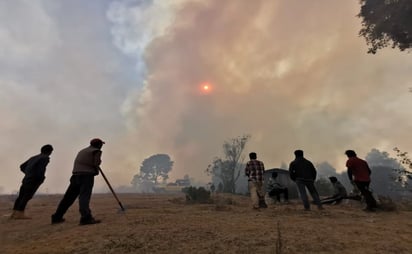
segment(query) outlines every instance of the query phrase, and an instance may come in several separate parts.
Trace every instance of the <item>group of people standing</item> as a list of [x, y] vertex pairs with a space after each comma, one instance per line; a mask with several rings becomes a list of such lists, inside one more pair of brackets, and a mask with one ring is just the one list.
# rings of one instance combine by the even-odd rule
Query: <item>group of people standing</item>
[[[91, 140], [89, 146], [79, 151], [75, 159], [69, 186], [66, 191], [55, 212], [51, 217], [51, 223], [56, 224], [64, 222], [64, 215], [77, 198], [79, 198], [80, 225], [96, 224], [102, 222], [93, 217], [90, 207], [90, 202], [94, 181], [94, 177], [101, 172], [100, 166], [102, 153], [101, 149], [104, 143], [99, 137]], [[303, 150], [297, 150], [294, 152], [295, 158], [289, 165], [289, 171], [290, 177], [296, 184], [305, 210], [310, 210], [310, 204], [306, 190], [307, 189], [312, 197], [314, 203], [319, 209], [323, 209], [323, 204], [338, 202], [346, 197], [346, 191], [342, 184], [334, 177], [329, 177], [335, 189], [335, 195], [325, 200], [321, 200], [315, 186], [315, 182], [317, 173], [313, 163], [305, 158]], [[53, 147], [49, 144], [42, 146], [39, 154], [31, 157], [20, 166], [21, 171], [25, 174], [16, 200], [13, 207], [13, 212], [10, 217], [12, 219], [31, 219], [25, 213], [25, 209], [27, 204], [32, 198], [45, 179], [46, 168], [50, 160], [50, 156], [53, 151]], [[353, 150], [348, 150], [344, 153], [349, 157], [346, 163], [348, 176], [350, 180], [358, 189], [366, 202], [366, 211], [374, 211], [377, 207], [377, 203], [369, 189], [371, 171], [366, 161], [359, 158]], [[249, 154], [250, 161], [246, 163], [245, 173], [248, 178], [249, 189], [254, 209], [267, 208], [264, 198], [265, 194], [264, 187], [264, 174], [265, 170], [264, 163], [257, 159], [257, 154], [253, 152]], [[268, 183], [271, 188], [268, 195], [276, 197], [279, 202], [282, 193], [286, 202], [288, 202], [288, 188], [276, 182], [277, 174], [275, 171]]]
[[[92, 212], [89, 206], [94, 183], [94, 177], [99, 174], [102, 154], [101, 148], [105, 142], [97, 138], [91, 140], [89, 146], [79, 151], [75, 159], [69, 186], [66, 191], [55, 212], [51, 217], [51, 223], [56, 224], [64, 222], [64, 215], [77, 198], [79, 198], [80, 225], [84, 225], [100, 223], [101, 221], [96, 219], [92, 216]], [[32, 198], [37, 190], [44, 181], [45, 177], [46, 168], [50, 160], [53, 149], [51, 145], [47, 144], [42, 147], [40, 153], [30, 158], [20, 166], [21, 171], [25, 174], [19, 192], [17, 199], [15, 201], [12, 214], [9, 219], [32, 219], [24, 213], [27, 204]]]
[[[335, 192], [333, 196], [326, 199], [321, 200], [315, 185], [317, 172], [312, 162], [306, 159], [302, 150], [294, 150], [295, 159], [289, 164], [289, 171], [290, 179], [296, 183], [299, 194], [303, 204], [304, 210], [310, 210], [310, 204], [306, 189], [309, 191], [314, 203], [320, 210], [324, 209], [322, 204], [338, 203], [347, 196], [346, 190], [342, 184], [338, 181], [336, 177], [329, 177]], [[349, 157], [346, 163], [348, 177], [352, 184], [359, 190], [365, 201], [366, 205], [365, 211], [374, 211], [377, 207], [377, 203], [369, 188], [371, 171], [366, 161], [357, 157], [356, 152], [352, 150], [348, 150], [344, 153]], [[264, 186], [264, 177], [265, 167], [262, 161], [257, 160], [257, 154], [253, 152], [249, 154], [250, 161], [247, 162], [245, 169], [245, 174], [248, 178], [249, 189], [251, 197], [253, 209], [266, 208], [267, 206], [264, 200], [265, 193]], [[268, 182], [270, 189], [268, 194], [280, 201], [280, 194], [283, 194], [286, 202], [288, 202], [288, 188], [275, 181], [278, 173], [274, 172]]]

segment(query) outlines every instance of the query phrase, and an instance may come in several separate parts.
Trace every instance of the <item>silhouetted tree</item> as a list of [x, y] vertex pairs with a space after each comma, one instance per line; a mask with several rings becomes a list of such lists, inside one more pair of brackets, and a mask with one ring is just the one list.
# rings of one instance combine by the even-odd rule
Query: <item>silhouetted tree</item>
[[168, 179], [168, 174], [172, 169], [174, 161], [171, 161], [170, 156], [166, 154], [157, 154], [151, 156], [143, 161], [140, 169], [140, 173], [134, 176], [132, 183], [133, 184], [148, 182], [152, 182], [155, 186], [159, 180], [164, 181]]
[[398, 48], [403, 51], [412, 47], [412, 0], [360, 0], [361, 5], [361, 9], [358, 17], [362, 18], [362, 27], [359, 34], [365, 38], [367, 45], [369, 45], [368, 53], [375, 54], [379, 50], [392, 44], [392, 48]]
[[402, 182], [398, 180], [398, 170], [404, 167], [394, 158], [390, 157], [389, 153], [384, 151], [380, 151], [377, 149], [373, 149], [366, 155], [365, 159], [368, 163], [370, 167], [372, 172], [371, 177], [371, 188], [377, 193], [384, 196], [388, 196], [392, 198], [397, 198], [401, 196], [405, 190], [402, 186]]
[[236, 193], [236, 183], [239, 178], [241, 171], [241, 167], [243, 159], [242, 155], [245, 147], [251, 135], [242, 135], [244, 136], [236, 137], [224, 142], [223, 146], [224, 158], [217, 157], [213, 160], [212, 164], [208, 165], [206, 171], [208, 174], [213, 176], [211, 180], [219, 180], [219, 184], [222, 184], [223, 188], [223, 192]]
[[403, 152], [395, 146], [394, 150], [399, 161], [402, 165], [405, 165], [405, 167], [400, 168], [396, 170], [397, 174], [397, 181], [401, 182], [403, 186], [407, 186], [409, 181], [412, 180], [412, 161], [409, 157], [407, 152]]

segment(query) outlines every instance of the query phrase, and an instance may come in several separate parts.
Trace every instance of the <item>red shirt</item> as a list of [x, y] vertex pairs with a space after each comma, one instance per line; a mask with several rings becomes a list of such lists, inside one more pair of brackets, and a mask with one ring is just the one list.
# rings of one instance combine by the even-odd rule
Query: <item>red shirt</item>
[[370, 176], [369, 178], [370, 173], [370, 169], [366, 161], [361, 159], [357, 157], [350, 157], [347, 161], [346, 163], [346, 167], [351, 171], [354, 178], [353, 180], [356, 181], [365, 182], [369, 182], [370, 180]]

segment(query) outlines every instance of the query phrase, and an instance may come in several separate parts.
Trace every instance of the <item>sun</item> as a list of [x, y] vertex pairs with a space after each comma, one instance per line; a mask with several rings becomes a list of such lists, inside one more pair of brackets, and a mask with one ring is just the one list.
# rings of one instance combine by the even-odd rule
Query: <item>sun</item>
[[209, 94], [211, 93], [213, 89], [212, 85], [208, 82], [204, 82], [200, 84], [200, 89], [203, 94]]

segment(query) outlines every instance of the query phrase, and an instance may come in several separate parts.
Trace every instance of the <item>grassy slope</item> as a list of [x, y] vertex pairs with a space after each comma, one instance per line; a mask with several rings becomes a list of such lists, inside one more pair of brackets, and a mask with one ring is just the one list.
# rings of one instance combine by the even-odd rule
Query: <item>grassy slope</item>
[[57, 225], [50, 225], [50, 217], [62, 195], [37, 196], [29, 203], [27, 213], [34, 219], [22, 221], [8, 220], [6, 215], [11, 213], [13, 199], [9, 196], [0, 196], [0, 253], [170, 253], [276, 253], [276, 242], [281, 243], [283, 253], [398, 253], [411, 253], [412, 247], [411, 235], [412, 229], [411, 211], [364, 213], [358, 203], [348, 203], [338, 206], [329, 206], [323, 211], [303, 212], [301, 203], [297, 200], [288, 205], [270, 205], [268, 209], [257, 211], [250, 209], [249, 197], [222, 195], [214, 197], [215, 204], [191, 205], [185, 204], [183, 194], [152, 195], [138, 194], [120, 194], [119, 198], [128, 210], [124, 213], [119, 212], [118, 204], [110, 194], [101, 194], [92, 196], [92, 207], [95, 217], [104, 221], [99, 225], [78, 226], [79, 219], [77, 203], [73, 205], [66, 215], [67, 222]]

